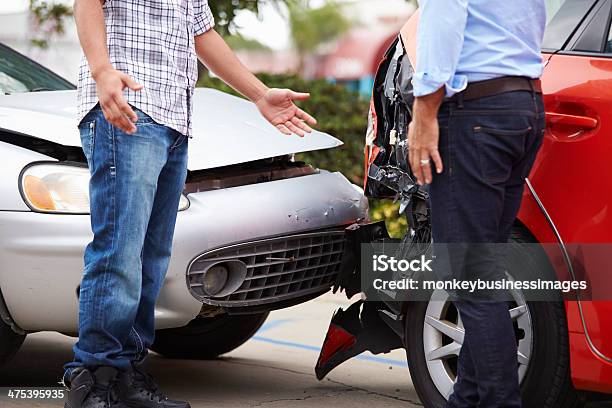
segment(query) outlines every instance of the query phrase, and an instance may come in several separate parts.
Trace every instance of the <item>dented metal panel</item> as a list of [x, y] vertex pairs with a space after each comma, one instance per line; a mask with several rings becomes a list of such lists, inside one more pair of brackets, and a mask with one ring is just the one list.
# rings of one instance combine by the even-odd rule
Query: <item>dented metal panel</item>
[[[178, 214], [172, 257], [156, 308], [156, 325], [159, 329], [184, 326], [201, 312], [202, 302], [191, 295], [186, 279], [186, 273], [191, 262], [202, 254], [223, 247], [275, 237], [289, 236], [323, 230], [341, 228], [367, 218], [368, 203], [365, 197], [339, 173], [321, 172], [313, 175], [219, 190], [213, 190], [189, 194], [190, 208]], [[28, 331], [50, 330], [71, 333], [76, 332], [78, 317], [77, 289], [81, 279], [83, 264], [83, 250], [92, 237], [88, 215], [61, 215], [0, 210], [0, 256], [3, 268], [0, 272], [0, 283], [10, 314], [20, 327]]]
[[[341, 141], [327, 134], [316, 131], [304, 138], [282, 135], [260, 115], [256, 107], [250, 102], [213, 89], [197, 88], [194, 97], [194, 139], [190, 140], [189, 170], [200, 170], [220, 167], [291, 154], [334, 148], [343, 145]], [[0, 128], [43, 139], [67, 146], [81, 146], [78, 130], [76, 126], [76, 91], [54, 91], [6, 95], [0, 96]]]

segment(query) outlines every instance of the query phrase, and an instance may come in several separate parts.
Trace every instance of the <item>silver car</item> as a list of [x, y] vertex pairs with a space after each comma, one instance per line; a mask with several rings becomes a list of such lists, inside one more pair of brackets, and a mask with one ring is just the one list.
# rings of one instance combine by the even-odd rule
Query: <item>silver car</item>
[[[249, 339], [263, 323], [269, 311], [308, 301], [328, 291], [337, 277], [345, 243], [344, 228], [367, 217], [368, 206], [360, 188], [351, 184], [342, 174], [320, 170], [294, 160], [295, 153], [335, 148], [341, 145], [341, 141], [317, 131], [305, 138], [283, 136], [260, 117], [255, 107], [246, 101], [211, 89], [197, 89], [195, 96], [194, 139], [190, 141], [189, 174], [179, 210], [172, 260], [156, 309], [157, 339], [152, 349], [169, 357], [211, 358], [230, 351]], [[78, 324], [78, 291], [83, 265], [83, 250], [92, 237], [89, 220], [88, 174], [75, 121], [76, 92], [72, 84], [6, 46], [0, 45], [0, 158], [2, 173], [0, 186], [0, 364], [9, 360], [29, 333], [49, 330], [76, 336]]]

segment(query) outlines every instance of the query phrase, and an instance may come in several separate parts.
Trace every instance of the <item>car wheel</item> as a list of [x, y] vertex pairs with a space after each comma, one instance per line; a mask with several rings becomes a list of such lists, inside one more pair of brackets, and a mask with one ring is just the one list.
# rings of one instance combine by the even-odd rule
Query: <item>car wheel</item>
[[250, 339], [264, 323], [269, 313], [249, 315], [229, 315], [225, 314], [213, 317], [203, 317], [194, 319], [186, 326], [179, 328], [157, 330], [155, 342], [150, 349], [166, 357], [173, 358], [200, 359], [212, 359], [236, 349]]
[[[571, 382], [568, 333], [565, 310], [562, 302], [526, 302], [523, 295], [519, 291], [512, 293], [513, 302], [509, 302], [509, 312], [514, 323], [518, 346], [518, 369], [524, 408], [576, 408], [584, 405], [583, 395], [575, 390]], [[457, 360], [463, 340], [463, 326], [457, 310], [443, 293], [433, 293], [435, 301], [409, 303], [407, 308], [405, 332], [410, 373], [416, 391], [426, 408], [443, 408], [452, 391], [457, 371]], [[523, 230], [517, 230], [513, 236], [510, 256], [526, 257], [525, 249], [519, 243], [534, 242]], [[542, 264], [541, 254], [527, 252], [533, 262], [523, 263], [523, 268], [527, 264], [534, 268]]]
[[12, 359], [19, 349], [24, 341], [27, 335], [21, 335], [16, 333], [7, 325], [4, 322], [0, 321], [0, 366], [1, 366], [7, 363]]

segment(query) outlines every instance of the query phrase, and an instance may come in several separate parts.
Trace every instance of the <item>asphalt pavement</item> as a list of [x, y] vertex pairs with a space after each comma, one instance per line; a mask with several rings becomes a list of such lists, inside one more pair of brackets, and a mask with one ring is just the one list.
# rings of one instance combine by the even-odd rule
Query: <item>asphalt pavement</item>
[[[345, 408], [413, 408], [422, 406], [411, 383], [404, 352], [400, 350], [384, 355], [363, 354], [339, 367], [320, 383], [314, 375], [314, 366], [332, 314], [337, 308], [349, 306], [349, 302], [342, 296], [329, 294], [308, 303], [272, 313], [260, 331], [246, 344], [217, 360], [205, 361], [167, 359], [153, 353], [148, 358], [149, 370], [168, 396], [189, 400], [194, 408], [225, 408], [260, 407], [267, 408], [317, 408], [324, 407]], [[62, 364], [72, 358], [71, 348], [76, 339], [55, 333], [38, 333], [29, 336], [14, 360], [0, 370], [0, 408], [64, 407], [61, 399], [29, 400], [8, 397], [10, 391], [17, 396], [16, 390], [58, 387]], [[588, 408], [612, 408], [606, 403]]]
[[[152, 353], [148, 359], [149, 370], [168, 396], [190, 400], [193, 408], [216, 407], [263, 407], [267, 408], [312, 407], [390, 408], [395, 407], [411, 408], [421, 406], [411, 383], [404, 352], [399, 351], [380, 356], [365, 354], [339, 367], [320, 383], [314, 375], [314, 366], [332, 314], [340, 306], [346, 306], [350, 303], [342, 296], [326, 295], [316, 300], [288, 309], [274, 312], [253, 339], [241, 347], [217, 360], [210, 361], [177, 360], [167, 359]], [[64, 407], [60, 399], [33, 400], [13, 399], [8, 397], [8, 391], [34, 387], [57, 387], [63, 363], [71, 359], [71, 348], [76, 339], [55, 333], [37, 333], [29, 336], [14, 360], [0, 370], [0, 408], [25, 407]]]

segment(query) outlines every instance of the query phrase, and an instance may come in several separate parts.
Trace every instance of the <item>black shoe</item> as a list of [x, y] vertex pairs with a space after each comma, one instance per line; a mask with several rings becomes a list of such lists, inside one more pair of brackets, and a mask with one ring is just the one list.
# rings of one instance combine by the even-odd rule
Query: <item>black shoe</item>
[[118, 386], [119, 396], [122, 402], [131, 408], [192, 408], [188, 402], [171, 400], [166, 397], [161, 391], [150, 375], [148, 374], [140, 367], [133, 365], [133, 370], [121, 374]]
[[117, 397], [116, 387], [118, 383], [118, 370], [111, 367], [100, 367], [95, 370], [90, 370], [86, 368], [78, 368], [73, 371], [70, 377], [70, 388], [66, 398], [65, 408], [129, 408], [120, 402]]

